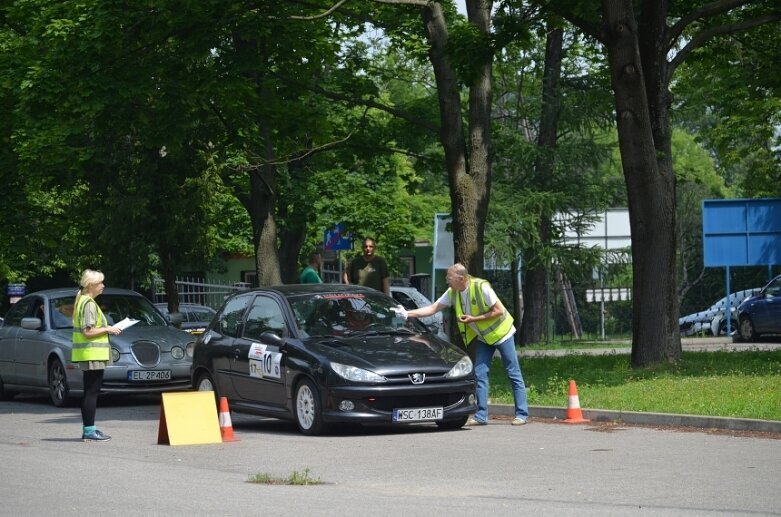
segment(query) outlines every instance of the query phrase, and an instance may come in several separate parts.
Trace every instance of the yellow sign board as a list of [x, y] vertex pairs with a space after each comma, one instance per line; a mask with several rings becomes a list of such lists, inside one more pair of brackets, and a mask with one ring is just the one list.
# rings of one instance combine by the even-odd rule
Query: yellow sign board
[[162, 393], [162, 399], [158, 438], [158, 444], [179, 445], [188, 445], [222, 443], [222, 440], [215, 401], [215, 394], [211, 391], [194, 391], [192, 392], [184, 392]]

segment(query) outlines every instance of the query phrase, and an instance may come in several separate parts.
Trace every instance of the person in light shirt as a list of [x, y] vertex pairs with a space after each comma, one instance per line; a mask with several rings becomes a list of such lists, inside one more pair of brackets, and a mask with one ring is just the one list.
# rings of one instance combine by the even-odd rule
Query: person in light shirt
[[402, 314], [408, 317], [426, 317], [449, 308], [453, 309], [459, 330], [467, 347], [474, 347], [477, 404], [478, 409], [474, 416], [469, 418], [467, 425], [487, 425], [488, 416], [489, 370], [494, 353], [498, 350], [512, 387], [515, 415], [511, 425], [523, 425], [527, 423], [528, 415], [528, 407], [525, 386], [518, 359], [514, 338], [516, 331], [512, 317], [499, 299], [487, 280], [470, 276], [464, 265], [457, 263], [448, 268], [446, 277], [449, 288], [441, 297], [429, 306], [407, 311], [399, 307]]

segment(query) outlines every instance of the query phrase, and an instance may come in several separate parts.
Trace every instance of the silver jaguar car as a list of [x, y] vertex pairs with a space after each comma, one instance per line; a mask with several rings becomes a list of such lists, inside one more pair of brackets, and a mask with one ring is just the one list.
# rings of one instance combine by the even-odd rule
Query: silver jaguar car
[[[72, 398], [83, 394], [82, 374], [77, 365], [71, 361], [72, 319], [76, 288], [39, 291], [29, 294], [12, 306], [0, 327], [0, 398], [8, 398], [19, 392], [47, 392], [54, 406], [63, 406]], [[148, 393], [189, 389], [193, 349], [195, 339], [191, 334], [177, 329], [160, 314], [145, 297], [133, 291], [107, 287], [96, 300], [111, 326], [126, 318], [137, 321], [118, 335], [110, 337], [112, 363], [105, 371], [102, 393]]]

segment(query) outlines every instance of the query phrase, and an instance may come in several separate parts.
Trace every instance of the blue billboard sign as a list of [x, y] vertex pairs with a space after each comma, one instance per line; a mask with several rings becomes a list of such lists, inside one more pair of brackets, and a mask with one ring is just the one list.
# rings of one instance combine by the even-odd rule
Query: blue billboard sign
[[338, 223], [334, 228], [326, 230], [324, 233], [323, 247], [324, 251], [341, 250], [347, 250], [352, 249], [352, 241], [345, 228], [344, 223]]
[[736, 266], [757, 266], [781, 264], [781, 199], [703, 200], [703, 249], [704, 263], [705, 267]]

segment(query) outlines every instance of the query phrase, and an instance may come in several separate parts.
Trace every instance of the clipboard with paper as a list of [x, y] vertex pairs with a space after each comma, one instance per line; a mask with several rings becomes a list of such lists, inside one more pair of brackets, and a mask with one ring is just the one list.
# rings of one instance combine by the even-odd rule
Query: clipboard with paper
[[113, 325], [121, 330], [124, 330], [134, 325], [140, 321], [141, 320], [131, 319], [127, 317], [122, 320]]

